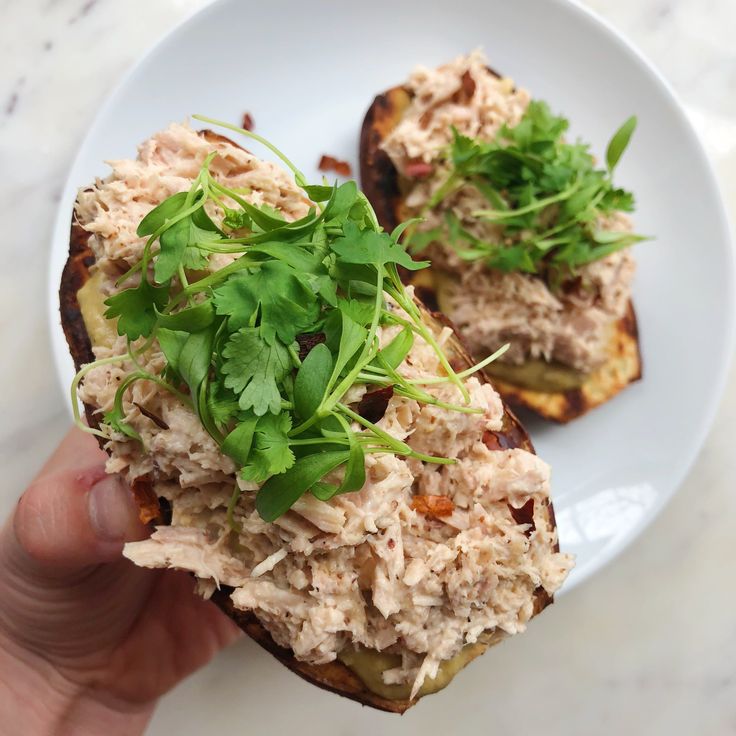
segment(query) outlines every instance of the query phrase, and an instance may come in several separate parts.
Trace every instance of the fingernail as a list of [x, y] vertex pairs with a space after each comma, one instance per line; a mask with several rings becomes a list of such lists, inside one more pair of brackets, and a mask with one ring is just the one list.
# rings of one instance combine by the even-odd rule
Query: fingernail
[[133, 508], [129, 489], [118, 475], [108, 475], [94, 484], [90, 490], [88, 498], [90, 521], [94, 532], [100, 540], [121, 542], [125, 541], [131, 529], [131, 518], [135, 513]]

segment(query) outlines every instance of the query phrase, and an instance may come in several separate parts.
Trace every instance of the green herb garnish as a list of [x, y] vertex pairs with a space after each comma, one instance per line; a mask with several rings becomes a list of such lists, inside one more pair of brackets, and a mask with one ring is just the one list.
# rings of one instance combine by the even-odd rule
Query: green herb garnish
[[[463, 379], [489, 361], [458, 374], [453, 370], [419, 309], [402, 284], [396, 266], [416, 271], [429, 264], [413, 261], [399, 241], [403, 226], [391, 234], [383, 232], [369, 203], [353, 181], [333, 186], [308, 184], [302, 174], [270, 143], [245, 130], [222, 124], [270, 147], [293, 172], [297, 183], [314, 204], [306, 215], [293, 223], [271, 208], [254, 206], [210, 175], [210, 154], [188, 192], [172, 196], [153, 209], [140, 223], [137, 234], [148, 237], [141, 261], [120, 278], [118, 284], [137, 278], [139, 283], [108, 298], [106, 318], [117, 318], [118, 333], [128, 338], [128, 353], [86, 365], [74, 380], [73, 394], [85, 374], [96, 365], [132, 361], [136, 368], [119, 386], [112, 411], [103, 417], [103, 430], [88, 430], [110, 439], [115, 432], [140, 443], [140, 436], [125, 422], [124, 393], [138, 380], [155, 381], [190, 407], [224, 453], [234, 460], [242, 479], [261, 484], [255, 508], [267, 522], [283, 514], [306, 491], [321, 499], [360, 489], [365, 481], [365, 454], [392, 453], [434, 463], [449, 463], [453, 460], [419, 454], [344, 403], [345, 392], [358, 383], [371, 389], [391, 387], [394, 393], [451, 410], [474, 413]], [[418, 336], [435, 350], [446, 375], [409, 380], [396, 371]], [[464, 405], [443, 404], [420, 386], [449, 380], [459, 388]], [[141, 368], [140, 358], [155, 348], [156, 341], [167, 362], [162, 375], [154, 375]], [[211, 253], [234, 253], [235, 259], [223, 269], [201, 275]], [[381, 350], [378, 339], [379, 327], [400, 325], [397, 336]], [[227, 513], [231, 524], [240, 491], [236, 488]], [[208, 216], [205, 206], [222, 217], [219, 226]], [[331, 483], [324, 477], [339, 469]], [[312, 345], [305, 355], [300, 343]]]
[[419, 252], [432, 242], [448, 244], [466, 261], [482, 260], [491, 268], [506, 272], [518, 271], [540, 275], [554, 285], [574, 275], [579, 267], [643, 240], [642, 236], [624, 232], [605, 231], [599, 227], [600, 217], [619, 211], [632, 211], [634, 206], [633, 194], [613, 185], [613, 172], [628, 144], [636, 126], [636, 117], [629, 118], [613, 136], [607, 148], [607, 169], [597, 169], [587, 144], [565, 142], [562, 137], [568, 128], [568, 121], [551, 113], [547, 103], [532, 100], [520, 122], [512, 127], [504, 125], [492, 141], [475, 140], [455, 132], [452, 143], [441, 161], [449, 165], [450, 172], [424, 210], [436, 207], [463, 186], [474, 186], [489, 203], [489, 207], [471, 213], [477, 220], [496, 226], [499, 235], [491, 241], [481, 239], [467, 228], [450, 207], [444, 212], [444, 224], [429, 230], [413, 232], [410, 239], [412, 251]]

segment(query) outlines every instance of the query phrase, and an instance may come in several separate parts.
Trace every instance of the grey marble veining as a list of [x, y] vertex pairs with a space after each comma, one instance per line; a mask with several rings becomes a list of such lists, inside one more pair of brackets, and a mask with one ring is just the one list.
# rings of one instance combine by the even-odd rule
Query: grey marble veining
[[[733, 571], [733, 521], [736, 517], [734, 430], [736, 426], [736, 374], [733, 370], [729, 387], [705, 449], [682, 489], [653, 525], [614, 564], [555, 605], [513, 648], [500, 647], [494, 656], [506, 679], [492, 684], [497, 698], [507, 704], [488, 731], [499, 734], [532, 732], [520, 715], [532, 714], [549, 736], [584, 734], [699, 734], [719, 736], [736, 732], [736, 589]], [[3, 348], [0, 367], [0, 458], [4, 479], [0, 510], [4, 514], [67, 426], [66, 397], [59, 390], [51, 358], [46, 320], [48, 247], [57, 198], [74, 152], [103, 97], [138, 56], [176, 22], [205, 4], [207, 0], [26, 0], [1, 3], [0, 46], [3, 50], [0, 72], [0, 255], [0, 326]], [[736, 6], [733, 0], [589, 0], [588, 4], [622, 30], [652, 58], [683, 99], [716, 164], [732, 214], [736, 214]], [[234, 661], [244, 655], [253, 658], [252, 679], [266, 656], [244, 642], [164, 699], [151, 733], [199, 734], [214, 727], [194, 705], [204, 698], [223, 707], [218, 728], [237, 728], [228, 720], [227, 699], [244, 697], [248, 682], [233, 682]], [[436, 727], [452, 734], [456, 714], [448, 714]], [[462, 685], [482, 691], [487, 684], [466, 677]]]

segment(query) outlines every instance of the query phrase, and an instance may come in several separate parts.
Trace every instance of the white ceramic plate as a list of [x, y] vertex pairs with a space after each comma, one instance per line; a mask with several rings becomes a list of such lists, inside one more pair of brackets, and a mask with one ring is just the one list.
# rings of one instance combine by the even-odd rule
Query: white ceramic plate
[[[319, 176], [315, 168], [322, 152], [349, 159], [357, 172], [357, 139], [364, 112], [375, 94], [402, 81], [415, 63], [436, 65], [481, 45], [493, 66], [572, 119], [573, 132], [591, 141], [600, 156], [611, 133], [632, 113], [639, 115], [639, 129], [618, 170], [618, 180], [637, 194], [636, 229], [657, 239], [636, 248], [639, 268], [634, 292], [642, 339], [645, 378], [608, 404], [565, 428], [536, 422], [528, 425], [540, 455], [552, 464], [554, 496], [562, 548], [577, 553], [577, 566], [565, 588], [569, 590], [618, 554], [651, 521], [678, 486], [704, 441], [723, 388], [732, 343], [734, 308], [734, 268], [727, 222], [714, 178], [697, 139], [669, 87], [652, 67], [610, 27], [580, 7], [558, 0], [455, 0], [451, 3], [382, 0], [360, 3], [278, 0], [256, 4], [220, 0], [181, 25], [161, 41], [132, 70], [102, 108], [78, 154], [62, 198], [54, 237], [50, 281], [52, 323], [58, 369], [66, 387], [73, 371], [58, 319], [56, 292], [68, 245], [68, 225], [76, 188], [107, 172], [103, 160], [134, 155], [136, 144], [169, 123], [197, 113], [237, 122], [246, 110], [254, 115], [258, 132], [273, 140], [310, 176]], [[294, 691], [294, 676], [271, 665], [261, 680], [250, 677], [249, 731], [255, 733], [259, 722], [274, 725], [256, 703], [275, 691]], [[346, 704], [307, 688], [298, 688], [298, 697], [343, 710]], [[452, 688], [407, 719], [424, 719], [441, 698], [450, 704], [460, 691]], [[361, 717], [360, 733], [376, 727], [378, 716], [356, 708], [344, 712]]]

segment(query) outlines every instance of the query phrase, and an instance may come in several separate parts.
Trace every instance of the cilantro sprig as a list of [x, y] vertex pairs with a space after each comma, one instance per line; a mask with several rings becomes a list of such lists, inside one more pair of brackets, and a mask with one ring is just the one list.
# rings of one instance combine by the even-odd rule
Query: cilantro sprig
[[442, 224], [429, 230], [412, 232], [409, 239], [412, 252], [419, 252], [434, 241], [450, 245], [462, 260], [483, 261], [491, 268], [506, 272], [517, 271], [541, 275], [553, 286], [573, 276], [580, 267], [646, 238], [636, 234], [606, 230], [600, 227], [600, 218], [618, 211], [630, 212], [635, 207], [632, 192], [614, 186], [613, 173], [635, 130], [636, 117], [629, 118], [613, 136], [607, 148], [605, 169], [597, 168], [588, 146], [582, 142], [568, 143], [563, 138], [569, 124], [565, 118], [553, 115], [545, 101], [532, 101], [517, 126], [503, 125], [493, 140], [483, 141], [466, 137], [454, 130], [452, 143], [441, 159], [449, 168], [449, 174], [425, 207], [425, 211], [438, 207], [462, 186], [472, 186], [487, 200], [489, 206], [472, 213], [473, 218], [496, 226], [498, 236], [486, 241], [473, 233], [451, 208], [444, 209]]
[[[291, 169], [310, 206], [307, 215], [290, 222], [277, 210], [247, 202], [242, 192], [227, 187], [213, 177], [210, 168], [214, 153], [207, 157], [189, 191], [172, 195], [148, 213], [138, 226], [138, 235], [147, 238], [141, 260], [118, 280], [118, 287], [134, 282], [106, 300], [106, 318], [117, 320], [117, 332], [128, 339], [128, 352], [85, 366], [75, 380], [73, 390], [94, 365], [129, 362], [136, 366], [119, 385], [112, 410], [103, 416], [100, 435], [141, 443], [141, 437], [126, 420], [124, 398], [137, 381], [153, 381], [194, 410], [205, 429], [236, 465], [243, 480], [260, 484], [256, 499], [257, 512], [269, 522], [281, 515], [305, 492], [325, 501], [337, 494], [359, 490], [365, 482], [365, 454], [392, 453], [433, 463], [451, 463], [452, 459], [421, 454], [383, 430], [345, 401], [346, 393], [358, 383], [370, 391], [381, 389], [453, 411], [474, 413], [463, 380], [499, 354], [460, 374], [454, 371], [418, 307], [399, 279], [398, 267], [417, 271], [429, 263], [413, 261], [399, 241], [405, 225], [388, 234], [379, 227], [374, 211], [355, 183], [309, 185], [302, 173], [271, 144], [247, 130], [224, 125], [268, 146]], [[418, 337], [434, 348], [445, 375], [409, 380], [397, 370]], [[455, 383], [463, 399], [459, 405], [443, 403], [421, 387], [443, 381]], [[141, 359], [158, 348], [167, 362], [161, 376], [145, 371]], [[211, 253], [231, 253], [233, 262], [211, 273], [206, 267]], [[378, 330], [398, 325], [397, 336], [381, 349]], [[228, 512], [231, 523], [240, 492], [236, 485]], [[301, 345], [312, 345], [304, 354]]]

